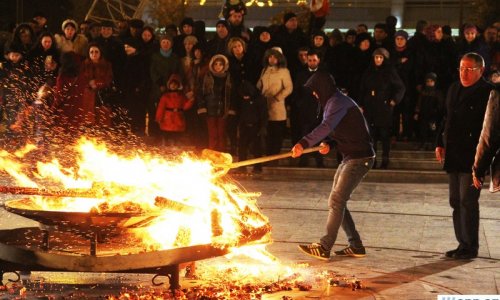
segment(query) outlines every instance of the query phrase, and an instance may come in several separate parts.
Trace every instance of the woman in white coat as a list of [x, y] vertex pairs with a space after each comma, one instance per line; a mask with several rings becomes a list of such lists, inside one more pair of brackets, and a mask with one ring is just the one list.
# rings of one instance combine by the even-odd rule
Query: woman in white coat
[[277, 47], [273, 47], [265, 52], [263, 64], [264, 68], [257, 83], [258, 88], [267, 100], [268, 112], [268, 121], [266, 145], [266, 149], [267, 155], [278, 154], [281, 150], [283, 141], [286, 131], [286, 124], [287, 116], [285, 103], [285, 99], [292, 93], [293, 85], [289, 70], [287, 69], [286, 58], [282, 53], [281, 49]]

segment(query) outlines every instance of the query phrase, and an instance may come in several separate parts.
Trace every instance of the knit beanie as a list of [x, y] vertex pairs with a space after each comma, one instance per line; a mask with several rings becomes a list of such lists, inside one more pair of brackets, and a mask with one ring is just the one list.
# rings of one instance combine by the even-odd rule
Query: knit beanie
[[379, 48], [375, 49], [372, 55], [372, 56], [381, 55], [386, 59], [389, 59], [390, 56], [388, 50], [385, 50], [387, 49], [380, 47], [382, 48]]
[[398, 30], [394, 35], [394, 37], [398, 37], [398, 36], [402, 37], [407, 40], [408, 40], [409, 36], [407, 32], [404, 30]]
[[430, 72], [425, 75], [425, 80], [431, 79], [432, 80], [436, 82], [437, 80], [437, 74], [433, 72]]
[[297, 17], [297, 15], [296, 14], [292, 12], [288, 12], [287, 14], [286, 12], [283, 18], [283, 24], [286, 24], [288, 21], [289, 20], [292, 18]]
[[225, 19], [221, 19], [216, 22], [216, 27], [220, 24], [221, 24], [228, 29], [229, 29], [229, 25], [227, 21]]

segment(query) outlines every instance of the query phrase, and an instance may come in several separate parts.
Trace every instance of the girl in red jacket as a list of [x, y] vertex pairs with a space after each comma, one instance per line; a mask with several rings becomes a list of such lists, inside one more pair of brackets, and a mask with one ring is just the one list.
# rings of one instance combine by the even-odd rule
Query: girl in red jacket
[[159, 123], [160, 128], [163, 134], [163, 140], [170, 145], [180, 145], [186, 128], [186, 123], [184, 113], [184, 111], [188, 110], [194, 105], [194, 99], [189, 99], [184, 95], [180, 78], [177, 74], [172, 74], [167, 82], [167, 91], [161, 97], [157, 108], [155, 121]]

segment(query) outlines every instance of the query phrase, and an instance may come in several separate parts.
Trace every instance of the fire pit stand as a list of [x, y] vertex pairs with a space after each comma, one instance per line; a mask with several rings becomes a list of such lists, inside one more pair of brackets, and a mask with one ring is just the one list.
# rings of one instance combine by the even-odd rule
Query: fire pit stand
[[152, 280], [153, 284], [158, 285], [155, 279], [159, 276], [165, 276], [169, 278], [170, 289], [179, 289], [179, 266], [184, 263], [220, 256], [227, 254], [229, 250], [221, 248], [216, 248], [211, 245], [200, 245], [157, 251], [146, 251], [131, 244], [125, 244], [122, 236], [103, 244], [99, 244], [99, 250], [95, 256], [86, 254], [85, 245], [87, 241], [80, 236], [66, 232], [50, 232], [52, 242], [49, 250], [44, 250], [44, 240], [49, 233], [35, 227], [6, 230], [0, 230], [0, 283], [3, 284], [3, 274], [21, 271], [48, 271], [73, 272], [122, 273], [133, 273], [156, 274]]

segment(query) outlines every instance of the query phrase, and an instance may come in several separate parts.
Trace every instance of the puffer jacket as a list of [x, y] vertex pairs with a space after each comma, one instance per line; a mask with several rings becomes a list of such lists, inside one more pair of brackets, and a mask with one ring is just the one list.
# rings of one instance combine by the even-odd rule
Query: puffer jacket
[[189, 100], [182, 92], [183, 88], [180, 76], [176, 74], [172, 74], [167, 83], [167, 87], [170, 87], [171, 82], [176, 81], [178, 85], [178, 90], [170, 90], [163, 94], [158, 105], [155, 118], [156, 122], [158, 122], [162, 131], [178, 132], [182, 132], [186, 130], [186, 122], [184, 114], [184, 111], [189, 110], [193, 105], [195, 100]]
[[482, 129], [476, 151], [473, 169], [473, 171], [477, 177], [484, 177], [485, 174], [488, 168], [490, 168], [491, 181], [489, 189], [491, 193], [500, 191], [500, 91], [497, 89], [491, 91], [487, 106]]

